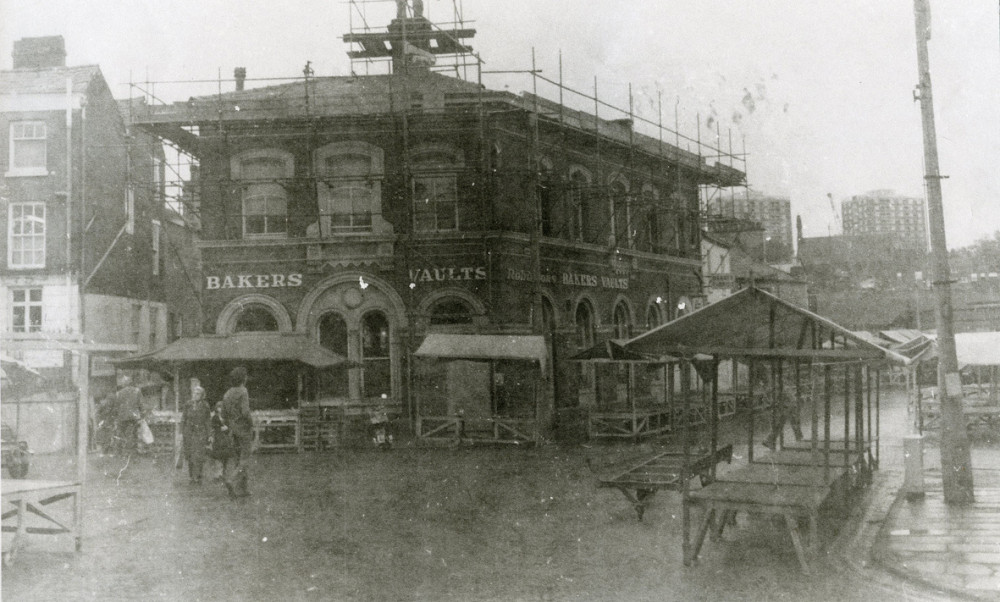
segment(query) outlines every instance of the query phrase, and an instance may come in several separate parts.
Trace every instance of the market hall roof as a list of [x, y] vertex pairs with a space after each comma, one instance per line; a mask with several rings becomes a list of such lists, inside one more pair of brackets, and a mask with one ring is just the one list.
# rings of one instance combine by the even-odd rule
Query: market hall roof
[[[895, 352], [872, 343], [831, 321], [755, 287], [748, 287], [724, 299], [706, 306], [627, 341], [624, 348], [640, 353], [680, 355], [690, 357], [700, 353], [720, 357], [775, 359], [810, 359], [818, 361], [883, 360], [901, 364], [911, 363], [909, 359]], [[815, 338], [817, 348], [812, 347]]]
[[323, 347], [305, 335], [275, 333], [245, 332], [225, 336], [207, 335], [196, 337], [181, 338], [154, 352], [111, 361], [117, 368], [154, 368], [160, 365], [204, 361], [295, 361], [317, 368], [333, 367], [347, 362], [346, 358]]

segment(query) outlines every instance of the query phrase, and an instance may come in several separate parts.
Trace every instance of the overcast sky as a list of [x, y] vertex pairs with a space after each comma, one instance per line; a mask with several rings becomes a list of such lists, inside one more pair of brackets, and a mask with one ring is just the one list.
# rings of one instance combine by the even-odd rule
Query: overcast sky
[[[923, 197], [922, 144], [919, 105], [912, 100], [917, 74], [912, 0], [839, 0], [833, 3], [798, 0], [513, 0], [461, 0], [462, 13], [479, 32], [471, 42], [490, 70], [530, 69], [532, 46], [543, 75], [557, 80], [560, 50], [564, 84], [591, 94], [595, 77], [602, 100], [627, 108], [630, 82], [637, 114], [656, 122], [661, 98], [665, 123], [673, 125], [676, 104], [681, 133], [697, 139], [700, 115], [703, 141], [716, 134], [716, 126], [704, 127], [710, 116], [719, 122], [723, 147], [741, 153], [745, 141], [748, 179], [753, 190], [791, 197], [793, 215], [801, 213], [807, 237], [839, 232], [827, 195], [839, 201], [852, 195], [883, 188]], [[318, 75], [346, 75], [351, 69], [340, 36], [348, 31], [349, 4], [336, 0], [265, 1], [181, 0], [0, 0], [0, 34], [3, 68], [9, 68], [13, 40], [27, 36], [64, 35], [70, 64], [99, 64], [117, 96], [128, 96], [128, 81], [231, 78], [234, 66], [246, 66], [249, 78], [297, 76], [308, 59]], [[932, 0], [933, 31], [930, 50], [941, 167], [949, 247], [963, 246], [1000, 229], [1000, 48], [997, 0]], [[511, 75], [483, 76], [489, 88], [531, 91], [531, 78]], [[428, 15], [437, 22], [453, 19], [453, 0], [425, 0]], [[394, 13], [393, 3], [367, 4], [368, 24], [382, 27]], [[216, 88], [162, 84], [155, 91], [171, 100]], [[557, 100], [555, 90], [542, 86], [538, 92]]]

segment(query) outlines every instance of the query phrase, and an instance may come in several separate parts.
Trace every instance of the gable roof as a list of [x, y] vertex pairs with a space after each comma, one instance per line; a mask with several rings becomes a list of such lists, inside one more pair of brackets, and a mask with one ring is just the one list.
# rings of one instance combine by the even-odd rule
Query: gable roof
[[0, 87], [5, 95], [24, 94], [54, 94], [66, 92], [66, 78], [72, 78], [72, 93], [88, 93], [91, 82], [96, 77], [104, 78], [98, 65], [83, 65], [85, 66], [59, 67], [40, 69], [23, 69], [0, 71]]
[[[642, 353], [692, 356], [699, 353], [721, 357], [754, 358], [794, 358], [827, 361], [886, 360], [907, 365], [911, 360], [895, 352], [872, 343], [844, 327], [755, 287], [750, 287], [627, 341], [625, 345], [626, 350]], [[814, 337], [818, 348], [812, 348]]]

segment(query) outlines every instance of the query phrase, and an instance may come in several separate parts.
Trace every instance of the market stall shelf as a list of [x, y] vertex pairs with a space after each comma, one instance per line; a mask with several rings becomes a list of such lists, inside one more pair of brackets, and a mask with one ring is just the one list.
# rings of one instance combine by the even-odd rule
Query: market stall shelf
[[718, 517], [720, 534], [728, 522], [728, 518], [734, 513], [742, 511], [783, 517], [803, 572], [808, 573], [810, 569], [799, 525], [799, 519], [806, 519], [809, 525], [805, 540], [810, 549], [814, 551], [818, 547], [817, 526], [819, 510], [830, 494], [830, 488], [826, 486], [791, 485], [776, 483], [766, 483], [716, 481], [699, 490], [688, 493], [688, 502], [691, 506], [703, 508], [703, 517], [692, 547], [685, 550], [684, 565], [692, 565], [697, 559], [706, 535]]

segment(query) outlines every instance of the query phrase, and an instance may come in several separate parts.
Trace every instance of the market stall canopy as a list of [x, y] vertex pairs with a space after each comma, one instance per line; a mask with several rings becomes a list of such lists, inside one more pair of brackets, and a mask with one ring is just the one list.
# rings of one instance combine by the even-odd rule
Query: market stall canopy
[[[975, 332], [973, 333], [955, 333], [955, 339], [956, 353], [959, 367], [963, 368], [967, 366], [1000, 366], [1000, 332]], [[922, 335], [934, 342], [930, 349], [920, 357], [921, 361], [937, 358], [936, 334]]]
[[635, 362], [658, 363], [672, 360], [673, 358], [662, 358], [625, 349], [622, 342], [609, 339], [582, 351], [568, 358], [570, 361], [609, 362]]
[[154, 352], [110, 361], [119, 368], [152, 368], [166, 364], [208, 361], [297, 361], [316, 368], [332, 367], [346, 363], [346, 358], [323, 347], [305, 335], [252, 332], [221, 336], [204, 336], [179, 339]]
[[491, 360], [500, 359], [538, 361], [544, 374], [547, 352], [544, 337], [536, 335], [492, 335], [470, 334], [428, 334], [414, 355], [421, 357], [431, 357], [451, 359]]
[[911, 361], [902, 355], [868, 341], [836, 323], [754, 287], [748, 287], [728, 297], [631, 339], [623, 345], [628, 350], [642, 354], [667, 354], [692, 357], [699, 353], [728, 358], [796, 358], [823, 361], [882, 360], [908, 365]]

